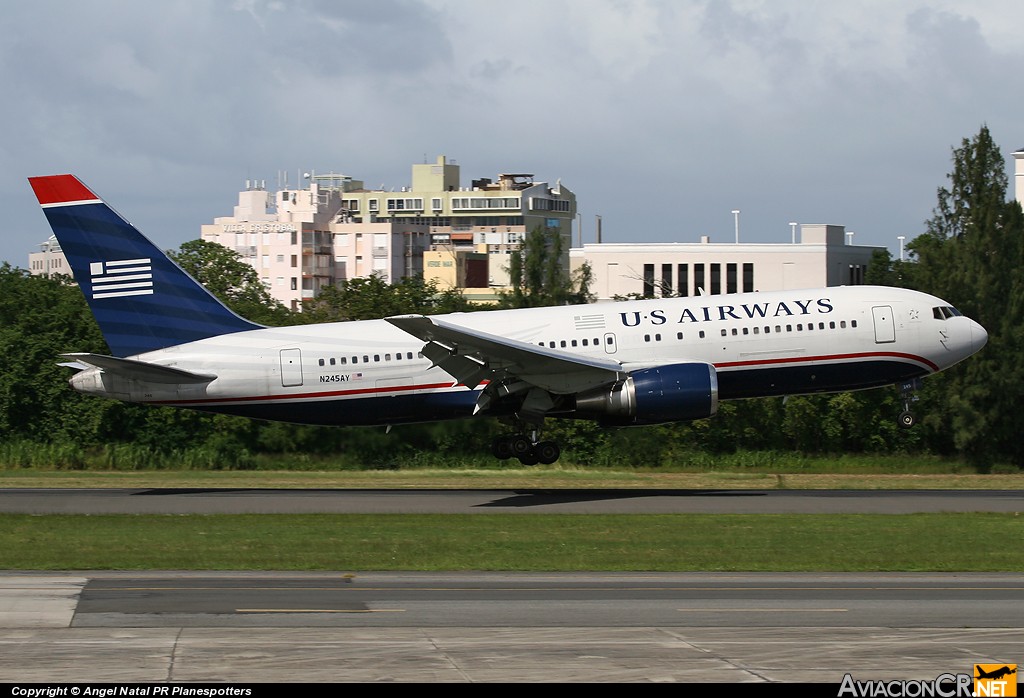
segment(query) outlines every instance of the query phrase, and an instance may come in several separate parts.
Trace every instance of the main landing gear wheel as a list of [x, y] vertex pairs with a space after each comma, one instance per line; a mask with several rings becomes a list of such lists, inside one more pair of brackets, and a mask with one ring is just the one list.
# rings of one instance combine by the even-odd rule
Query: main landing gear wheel
[[913, 427], [916, 423], [916, 417], [913, 413], [908, 411], [903, 411], [899, 416], [898, 420], [901, 427], [905, 428], [909, 428]]
[[531, 466], [536, 465], [539, 461], [536, 453], [532, 449], [527, 453], [519, 456], [518, 459], [522, 465]]
[[557, 443], [550, 441], [544, 441], [534, 445], [534, 451], [539, 462], [546, 465], [551, 464], [557, 461], [560, 455], [560, 448]]
[[555, 441], [543, 441], [536, 443], [530, 438], [521, 434], [495, 437], [491, 445], [492, 455], [501, 460], [507, 460], [514, 457], [520, 461], [523, 465], [552, 464], [560, 458], [560, 447]]
[[511, 440], [512, 438], [505, 436], [497, 437], [492, 441], [492, 453], [498, 460], [509, 460], [513, 455]]
[[533, 445], [529, 439], [522, 435], [518, 435], [511, 438], [511, 446], [512, 454], [522, 461], [523, 457], [532, 454], [533, 450]]

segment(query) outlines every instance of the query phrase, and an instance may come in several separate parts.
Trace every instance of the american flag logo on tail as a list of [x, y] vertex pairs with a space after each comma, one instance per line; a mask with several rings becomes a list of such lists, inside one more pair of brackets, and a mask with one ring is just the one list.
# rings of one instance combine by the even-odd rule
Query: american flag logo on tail
[[143, 295], [150, 295], [154, 293], [152, 275], [151, 258], [90, 263], [90, 267], [92, 290], [93, 299]]

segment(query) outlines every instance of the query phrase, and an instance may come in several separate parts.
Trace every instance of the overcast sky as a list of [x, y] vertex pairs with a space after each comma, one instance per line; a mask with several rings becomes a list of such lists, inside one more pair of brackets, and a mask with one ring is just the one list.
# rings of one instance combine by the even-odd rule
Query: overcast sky
[[372, 187], [410, 185], [411, 164], [445, 155], [461, 164], [463, 182], [504, 172], [531, 172], [538, 181], [561, 182], [577, 194], [586, 240], [593, 241], [595, 215], [602, 215], [605, 242], [733, 240], [733, 209], [739, 209], [741, 241], [788, 242], [791, 222], [840, 224], [855, 232], [855, 243], [898, 247], [896, 235], [919, 235], [950, 169], [952, 149], [987, 123], [1012, 172], [1012, 152], [1024, 145], [1024, 3], [1019, 0], [863, 0], [845, 3], [812, 3], [805, 0], [519, 0], [501, 3], [464, 0], [165, 0], [158, 2], [35, 0], [6, 4], [0, 31], [0, 204], [3, 214], [0, 257], [25, 268], [28, 256], [50, 233], [25, 178], [71, 171], [165, 249], [198, 237], [201, 225], [231, 212], [247, 179], [264, 179], [273, 188], [281, 171], [344, 172]]

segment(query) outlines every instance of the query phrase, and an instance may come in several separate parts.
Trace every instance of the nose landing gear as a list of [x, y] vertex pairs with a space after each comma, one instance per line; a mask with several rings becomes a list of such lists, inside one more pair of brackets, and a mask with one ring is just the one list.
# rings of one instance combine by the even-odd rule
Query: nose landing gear
[[903, 428], [912, 428], [917, 422], [917, 417], [911, 410], [911, 405], [918, 400], [917, 391], [921, 388], [922, 381], [918, 378], [900, 384], [900, 397], [903, 403], [903, 409], [898, 418], [899, 425]]

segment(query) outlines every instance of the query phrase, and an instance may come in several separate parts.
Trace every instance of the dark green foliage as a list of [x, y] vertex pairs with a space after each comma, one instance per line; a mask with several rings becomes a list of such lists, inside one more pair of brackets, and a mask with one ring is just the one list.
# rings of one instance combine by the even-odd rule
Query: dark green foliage
[[168, 251], [168, 256], [238, 315], [257, 323], [275, 326], [294, 324], [294, 315], [268, 293], [254, 268], [245, 262], [232, 250], [220, 244], [197, 239], [183, 243], [178, 251]]
[[457, 289], [440, 290], [435, 281], [425, 281], [420, 278], [406, 277], [394, 284], [390, 284], [377, 274], [366, 277], [344, 280], [336, 286], [324, 288], [316, 299], [305, 303], [304, 312], [295, 320], [305, 323], [314, 323], [377, 319], [394, 315], [409, 314], [434, 314], [467, 311], [473, 308]]
[[518, 308], [588, 303], [594, 300], [589, 288], [594, 281], [590, 266], [586, 264], [571, 276], [562, 267], [564, 243], [559, 230], [537, 226], [527, 234], [522, 243], [519, 251], [510, 255], [509, 277], [512, 290], [501, 297], [500, 306], [506, 308]]
[[79, 289], [70, 283], [70, 278], [34, 276], [4, 263], [0, 268], [0, 438], [16, 436], [40, 441], [75, 439], [105, 427], [109, 406], [73, 392], [67, 386], [68, 370], [57, 365], [60, 353], [86, 351], [107, 352], [105, 343]]
[[1020, 395], [1024, 386], [1024, 373], [1020, 360], [1024, 347], [1024, 280], [1020, 273], [1024, 259], [1024, 217], [1017, 201], [1007, 201], [1005, 162], [986, 126], [972, 140], [964, 139], [960, 148], [954, 150], [949, 188], [939, 188], [937, 206], [925, 232], [909, 245], [918, 259], [913, 276], [915, 287], [949, 301], [965, 314], [981, 323], [989, 333], [988, 346], [979, 354], [930, 381], [926, 404], [926, 424], [937, 432], [945, 430], [941, 448], [951, 448], [983, 464], [1000, 456], [1020, 465], [1024, 465], [1024, 443], [1019, 434]]

